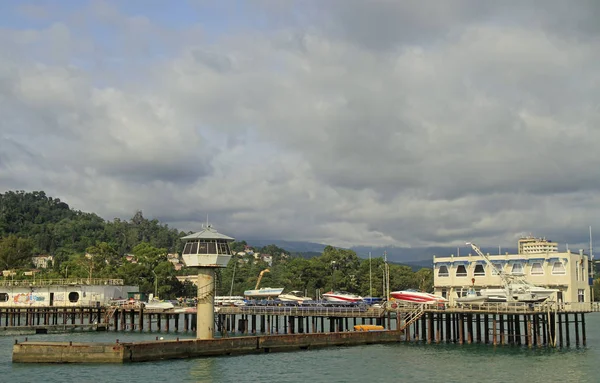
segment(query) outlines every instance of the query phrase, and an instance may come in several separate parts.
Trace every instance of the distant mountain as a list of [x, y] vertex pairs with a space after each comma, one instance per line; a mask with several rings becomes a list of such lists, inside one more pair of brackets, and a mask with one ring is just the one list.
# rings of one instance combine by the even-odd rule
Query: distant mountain
[[[457, 247], [417, 247], [413, 248], [401, 247], [375, 247], [357, 246], [350, 248], [363, 258], [368, 257], [369, 251], [373, 257], [382, 257], [385, 251], [388, 261], [398, 262], [409, 265], [417, 265], [427, 267], [431, 267], [433, 260], [433, 256], [445, 257], [452, 255], [458, 255]], [[466, 247], [460, 248], [460, 256], [467, 256], [469, 253], [474, 254], [473, 250]], [[498, 254], [498, 248], [492, 248], [482, 247], [481, 250], [485, 253], [494, 254]], [[515, 248], [502, 249], [503, 253], [515, 254], [518, 250]]]
[[[350, 249], [356, 252], [359, 257], [364, 258], [368, 258], [369, 251], [373, 258], [382, 257], [385, 251], [388, 261], [408, 265], [412, 267], [431, 267], [434, 255], [442, 257], [458, 254], [457, 247], [397, 247], [393, 246], [385, 247], [353, 246]], [[258, 247], [262, 247], [273, 244], [292, 253], [296, 253], [306, 258], [319, 255], [327, 245], [318, 243], [299, 241], [271, 240], [254, 239], [252, 240], [246, 240], [249, 245]], [[492, 248], [482, 247], [483, 253], [498, 254], [498, 248]], [[460, 255], [464, 256], [470, 253], [474, 254], [475, 252], [465, 246], [460, 249]], [[514, 255], [517, 251], [517, 248], [503, 248], [502, 253], [507, 252]]]
[[274, 245], [290, 252], [291, 253], [322, 253], [327, 245], [316, 243], [300, 241], [273, 240], [255, 239], [246, 239], [247, 244], [254, 247], [264, 247], [270, 245]]

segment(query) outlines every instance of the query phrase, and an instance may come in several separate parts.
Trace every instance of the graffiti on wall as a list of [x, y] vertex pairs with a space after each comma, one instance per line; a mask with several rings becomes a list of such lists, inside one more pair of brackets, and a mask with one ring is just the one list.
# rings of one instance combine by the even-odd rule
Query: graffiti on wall
[[15, 294], [13, 297], [14, 303], [21, 304], [32, 304], [38, 302], [44, 302], [46, 298], [44, 297], [46, 296], [39, 295], [32, 292], [28, 292], [30, 293], [25, 293]]

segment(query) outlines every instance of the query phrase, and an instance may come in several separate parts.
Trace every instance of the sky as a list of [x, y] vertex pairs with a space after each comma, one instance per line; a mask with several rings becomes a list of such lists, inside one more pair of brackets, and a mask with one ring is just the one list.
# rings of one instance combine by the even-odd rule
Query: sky
[[600, 229], [600, 33], [600, 3], [594, 0], [493, 1], [461, 0], [420, 2], [385, 0], [128, 1], [6, 1], [0, 3], [0, 190], [41, 190], [68, 203], [74, 209], [96, 213], [107, 220], [131, 218], [137, 210], [183, 231], [198, 231], [207, 219], [221, 232], [239, 239], [253, 238], [308, 241], [341, 246], [456, 246], [470, 240], [482, 245], [515, 246], [517, 238], [526, 233], [573, 245], [588, 243], [589, 227]]

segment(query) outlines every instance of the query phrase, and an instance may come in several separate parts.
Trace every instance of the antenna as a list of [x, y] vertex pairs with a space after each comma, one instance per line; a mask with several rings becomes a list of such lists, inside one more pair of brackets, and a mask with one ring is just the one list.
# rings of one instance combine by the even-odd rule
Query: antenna
[[590, 260], [593, 260], [593, 254], [592, 237], [592, 228], [593, 227], [589, 226], [589, 244]]

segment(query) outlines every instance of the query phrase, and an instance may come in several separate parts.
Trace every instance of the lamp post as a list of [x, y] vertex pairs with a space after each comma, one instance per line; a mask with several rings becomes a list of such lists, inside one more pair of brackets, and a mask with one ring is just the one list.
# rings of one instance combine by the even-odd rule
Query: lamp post
[[155, 279], [155, 288], [154, 299], [158, 299], [157, 295], [158, 283], [158, 278], [154, 270], [151, 270], [153, 275], [154, 275]]

